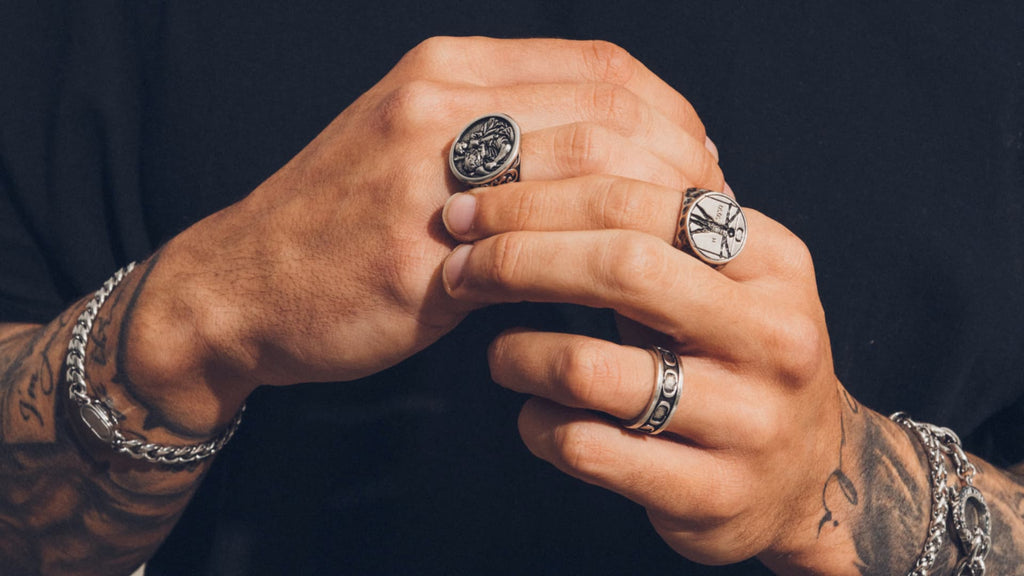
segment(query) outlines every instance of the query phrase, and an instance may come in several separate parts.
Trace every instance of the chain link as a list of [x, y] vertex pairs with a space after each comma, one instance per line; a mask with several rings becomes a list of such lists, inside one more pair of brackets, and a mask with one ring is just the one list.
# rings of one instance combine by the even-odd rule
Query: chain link
[[107, 443], [116, 451], [136, 459], [156, 463], [177, 465], [190, 463], [211, 457], [223, 448], [234, 435], [240, 424], [245, 408], [244, 404], [225, 430], [217, 437], [204, 443], [182, 446], [172, 446], [150, 443], [143, 440], [126, 438], [119, 426], [119, 420], [124, 418], [103, 400], [89, 395], [85, 367], [86, 349], [95, 318], [112, 292], [135, 267], [133, 262], [118, 271], [103, 284], [86, 306], [73, 327], [65, 362], [66, 366], [65, 372], [69, 398], [79, 409], [79, 415], [87, 427], [101, 440]]
[[[909, 576], [927, 576], [935, 561], [938, 549], [945, 537], [948, 515], [955, 530], [957, 545], [962, 556], [956, 565], [954, 574], [958, 576], [985, 576], [985, 560], [991, 544], [991, 518], [983, 495], [972, 485], [977, 469], [969, 460], [958, 436], [951, 429], [930, 424], [916, 422], [903, 412], [891, 414], [891, 419], [916, 434], [924, 448], [928, 459], [932, 493], [932, 512], [925, 546]], [[945, 456], [949, 456], [962, 486], [959, 490], [948, 485]], [[974, 508], [976, 525], [969, 525], [967, 511], [968, 507]]]

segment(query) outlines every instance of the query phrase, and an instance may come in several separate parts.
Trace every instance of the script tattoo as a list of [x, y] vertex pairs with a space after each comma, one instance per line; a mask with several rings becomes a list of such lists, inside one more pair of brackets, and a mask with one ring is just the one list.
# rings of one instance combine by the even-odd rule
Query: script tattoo
[[[71, 324], [83, 306], [83, 300], [48, 325], [18, 330], [0, 341], [0, 563], [3, 573], [16, 576], [35, 574], [101, 574], [130, 573], [151, 554], [174, 525], [202, 477], [207, 465], [179, 468], [155, 466], [90, 451], [64, 414], [67, 402], [58, 391], [64, 389], [62, 364]], [[119, 349], [115, 343], [128, 333], [132, 309], [156, 260], [156, 256], [140, 266], [119, 288], [132, 297], [112, 298], [102, 312], [102, 321], [94, 325], [95, 352], [89, 355], [88, 371], [96, 394], [104, 394], [111, 383]]]

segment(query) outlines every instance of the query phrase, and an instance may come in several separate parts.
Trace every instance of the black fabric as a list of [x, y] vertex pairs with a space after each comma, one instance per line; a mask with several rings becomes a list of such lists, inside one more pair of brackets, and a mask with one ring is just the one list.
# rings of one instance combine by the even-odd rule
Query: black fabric
[[[824, 2], [777, 3], [705, 2], [623, 3], [523, 0], [495, 6], [453, 1], [380, 3], [240, 0], [221, 2], [5, 2], [0, 9], [0, 321], [46, 321], [129, 259], [141, 259], [187, 225], [243, 196], [287, 160], [418, 41], [435, 34], [601, 38], [622, 44], [692, 100], [722, 152], [722, 166], [742, 203], [775, 217], [801, 235], [814, 253], [839, 376], [862, 402], [883, 412], [900, 409], [962, 431], [971, 447], [999, 464], [1024, 461], [1024, 260], [1021, 219], [1024, 172], [1024, 22], [1020, 3], [905, 2], [890, 6]], [[476, 574], [765, 573], [756, 563], [726, 568], [695, 567], [676, 557], [649, 528], [642, 510], [623, 499], [564, 476], [526, 453], [514, 426], [521, 398], [489, 383], [483, 351], [501, 328], [522, 323], [615, 337], [605, 315], [572, 307], [520, 305], [482, 310], [429, 350], [379, 375], [342, 386], [310, 385], [256, 392], [240, 434], [217, 461], [182, 522], [151, 564], [151, 574], [463, 573]]]

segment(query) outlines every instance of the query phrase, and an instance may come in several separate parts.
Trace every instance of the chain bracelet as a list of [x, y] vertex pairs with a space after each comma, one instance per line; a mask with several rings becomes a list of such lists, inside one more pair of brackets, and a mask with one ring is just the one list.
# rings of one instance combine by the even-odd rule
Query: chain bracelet
[[[984, 576], [986, 568], [985, 562], [991, 543], [991, 517], [983, 495], [972, 485], [977, 469], [969, 461], [958, 436], [950, 429], [929, 424], [916, 422], [903, 412], [897, 412], [889, 416], [892, 420], [915, 433], [924, 447], [929, 463], [929, 472], [932, 496], [932, 510], [925, 547], [908, 576], [927, 576], [936, 559], [938, 550], [946, 534], [947, 516], [951, 517], [957, 547], [962, 557], [957, 563], [954, 572], [955, 576]], [[956, 475], [962, 485], [959, 490], [947, 484], [947, 473], [945, 456], [949, 456], [954, 465]], [[968, 508], [974, 511], [973, 519], [968, 519]]]
[[68, 383], [69, 400], [78, 407], [78, 415], [89, 430], [98, 438], [116, 451], [136, 459], [157, 463], [176, 465], [193, 462], [211, 457], [223, 448], [233, 436], [239, 427], [245, 408], [244, 404], [225, 430], [217, 437], [204, 443], [182, 446], [170, 446], [151, 443], [142, 440], [126, 438], [119, 426], [120, 415], [103, 400], [89, 395], [85, 368], [86, 348], [96, 315], [112, 292], [135, 267], [133, 262], [118, 271], [103, 284], [86, 306], [74, 325], [68, 347], [65, 376]]

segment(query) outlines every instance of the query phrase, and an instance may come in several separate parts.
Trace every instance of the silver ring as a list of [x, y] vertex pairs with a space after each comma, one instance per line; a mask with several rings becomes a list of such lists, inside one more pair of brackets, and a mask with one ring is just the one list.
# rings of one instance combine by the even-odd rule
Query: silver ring
[[654, 435], [658, 434], [666, 428], [678, 405], [683, 385], [683, 371], [677, 355], [669, 350], [656, 346], [651, 346], [650, 350], [657, 360], [658, 372], [651, 399], [645, 411], [635, 418], [631, 420], [623, 422], [623, 427]]
[[747, 224], [742, 210], [736, 201], [723, 193], [697, 188], [690, 188], [685, 191], [682, 203], [673, 245], [715, 268], [723, 266], [737, 256], [746, 243]]
[[520, 172], [520, 147], [521, 135], [519, 125], [506, 114], [494, 113], [477, 118], [467, 125], [453, 143], [449, 155], [449, 167], [452, 173], [460, 182], [474, 187], [491, 186], [518, 181]]

